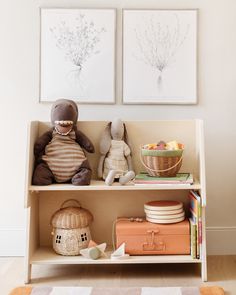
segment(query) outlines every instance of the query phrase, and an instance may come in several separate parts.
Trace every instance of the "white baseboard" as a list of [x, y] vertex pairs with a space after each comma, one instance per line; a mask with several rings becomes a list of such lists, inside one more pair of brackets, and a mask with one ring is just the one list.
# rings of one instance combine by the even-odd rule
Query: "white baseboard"
[[207, 255], [236, 255], [236, 226], [232, 226], [234, 227], [208, 227], [206, 228], [206, 232], [207, 238], [206, 236], [207, 246]]
[[0, 231], [0, 242], [1, 240], [0, 247], [0, 256], [24, 256], [25, 254], [25, 250], [26, 238], [25, 229], [23, 228], [1, 228]]
[[[207, 255], [236, 255], [236, 226], [232, 227], [207, 227], [206, 231], [207, 237]], [[9, 228], [0, 228], [0, 256], [24, 256], [25, 252], [25, 240], [26, 242], [25, 229], [23, 228], [15, 229]]]

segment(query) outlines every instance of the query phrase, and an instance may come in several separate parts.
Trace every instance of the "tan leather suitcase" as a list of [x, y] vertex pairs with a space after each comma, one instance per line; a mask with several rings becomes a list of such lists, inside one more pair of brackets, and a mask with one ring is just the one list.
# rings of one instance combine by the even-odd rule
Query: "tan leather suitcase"
[[182, 222], [171, 224], [157, 224], [151, 223], [145, 220], [141, 222], [133, 221], [123, 218], [118, 218], [116, 225], [116, 246], [119, 247], [123, 243], [125, 243], [125, 252], [131, 255], [156, 255], [163, 254], [161, 255], [170, 254], [190, 254], [190, 230], [189, 221], [186, 219]]

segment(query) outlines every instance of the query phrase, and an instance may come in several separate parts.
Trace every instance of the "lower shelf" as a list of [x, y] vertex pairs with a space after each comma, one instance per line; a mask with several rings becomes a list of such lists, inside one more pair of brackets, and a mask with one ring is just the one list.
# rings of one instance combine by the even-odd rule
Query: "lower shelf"
[[106, 251], [107, 257], [101, 258], [97, 260], [92, 260], [85, 258], [81, 256], [62, 256], [55, 253], [52, 248], [48, 247], [39, 247], [35, 252], [30, 260], [30, 264], [144, 264], [167, 263], [202, 263], [201, 259], [194, 259], [189, 255], [161, 255], [139, 256], [131, 256], [127, 259], [121, 260], [111, 260], [110, 255], [112, 251]]

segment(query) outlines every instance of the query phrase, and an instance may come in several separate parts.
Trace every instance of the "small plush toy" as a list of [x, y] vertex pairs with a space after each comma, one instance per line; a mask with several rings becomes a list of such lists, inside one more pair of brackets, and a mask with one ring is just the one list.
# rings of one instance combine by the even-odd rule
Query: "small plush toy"
[[90, 183], [92, 172], [88, 161], [84, 153], [83, 149], [90, 153], [94, 153], [94, 147], [90, 140], [81, 131], [77, 130], [78, 110], [76, 103], [72, 100], [60, 99], [53, 104], [51, 111], [51, 121], [53, 128], [46, 132], [36, 140], [34, 147], [35, 163], [35, 168], [32, 181], [34, 185], [48, 185], [54, 182], [61, 183], [72, 182], [73, 185], [89, 185]]
[[124, 123], [119, 119], [115, 119], [107, 125], [104, 132], [100, 142], [100, 151], [101, 155], [98, 167], [98, 177], [104, 179], [107, 185], [111, 185], [115, 179], [119, 179], [120, 184], [125, 184], [134, 178], [135, 176], [132, 165], [131, 152], [128, 142], [127, 131]]

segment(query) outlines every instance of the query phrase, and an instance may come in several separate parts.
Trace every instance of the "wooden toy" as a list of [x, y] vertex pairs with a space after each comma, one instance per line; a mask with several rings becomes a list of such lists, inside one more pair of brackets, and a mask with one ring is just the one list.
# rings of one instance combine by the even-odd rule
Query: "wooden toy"
[[87, 248], [80, 250], [80, 254], [86, 258], [88, 258], [94, 260], [95, 260], [103, 256], [106, 256], [105, 251], [107, 245], [108, 244], [104, 243], [97, 245], [94, 241], [90, 241], [88, 248]]
[[129, 258], [130, 255], [125, 253], [125, 243], [122, 243], [111, 255], [111, 260], [118, 260], [125, 259]]

